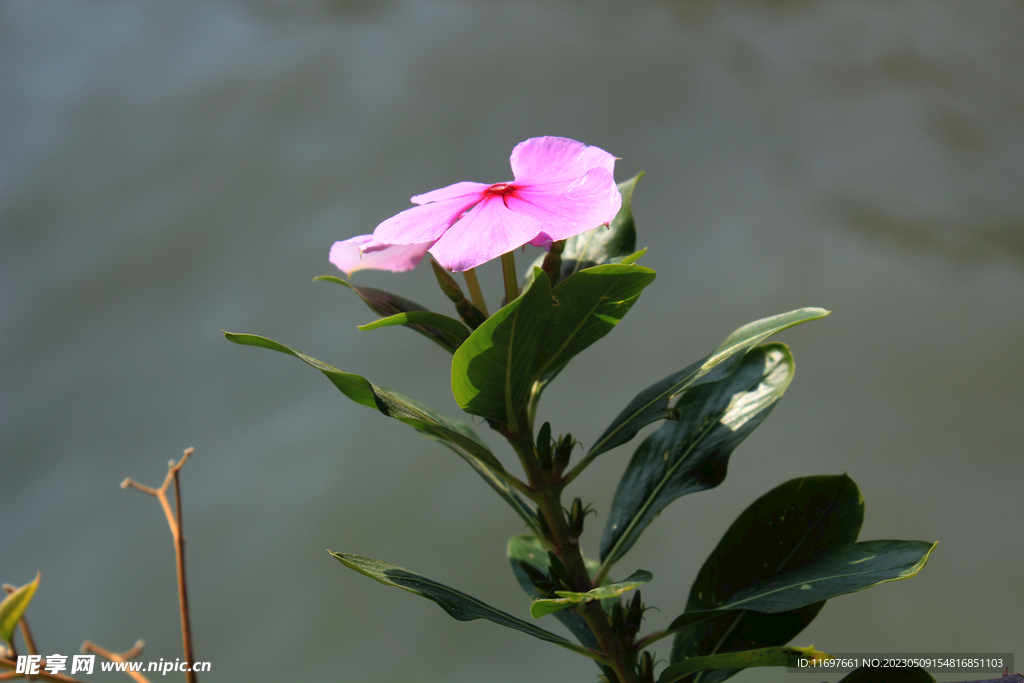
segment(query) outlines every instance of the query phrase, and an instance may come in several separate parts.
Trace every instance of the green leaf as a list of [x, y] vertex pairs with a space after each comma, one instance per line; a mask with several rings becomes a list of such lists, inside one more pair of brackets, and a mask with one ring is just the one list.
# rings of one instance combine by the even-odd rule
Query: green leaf
[[559, 283], [551, 292], [557, 304], [552, 308], [551, 319], [541, 356], [540, 366], [534, 374], [538, 379], [542, 376], [553, 377], [576, 355], [610, 332], [627, 313], [643, 291], [656, 277], [655, 271], [639, 266], [610, 264], [593, 267], [570, 276]]
[[526, 403], [530, 382], [551, 316], [552, 300], [549, 280], [542, 271], [538, 271], [532, 283], [515, 300], [492, 315], [470, 335], [455, 353], [452, 365], [452, 386], [454, 395], [460, 407], [468, 413], [511, 426], [515, 426], [517, 418]]
[[385, 562], [355, 555], [331, 552], [334, 557], [346, 566], [387, 586], [397, 587], [435, 602], [454, 619], [461, 621], [485, 619], [506, 627], [521, 631], [542, 640], [591, 656], [586, 650], [557, 635], [494, 608], [477, 599], [418, 574]]
[[626, 592], [651, 581], [654, 577], [650, 572], [641, 569], [636, 571], [624, 580], [599, 587], [586, 592], [555, 591], [559, 599], [540, 599], [533, 602], [531, 606], [531, 614], [535, 619], [576, 605], [598, 600], [604, 600], [616, 597]]
[[[735, 592], [811, 561], [833, 549], [855, 542], [863, 523], [864, 502], [858, 487], [846, 474], [834, 476], [814, 476], [790, 480], [762, 496], [747, 508], [730, 527], [702, 567], [691, 589], [686, 612], [698, 612], [714, 609], [730, 601]], [[817, 602], [798, 609], [779, 613], [760, 613], [747, 610], [725, 611], [710, 619], [685, 626], [676, 634], [670, 662], [716, 653], [785, 645], [808, 625], [822, 609], [824, 602]], [[739, 671], [735, 668], [722, 668], [696, 675], [700, 683], [714, 683], [725, 680]]]
[[667, 422], [643, 442], [630, 461], [616, 491], [601, 542], [601, 558], [608, 567], [620, 560], [659, 513], [672, 501], [684, 495], [718, 486], [725, 478], [729, 458], [734, 450], [767, 416], [788, 387], [794, 372], [793, 358], [785, 344], [771, 343], [750, 351], [726, 379], [695, 388], [685, 393], [677, 404], [678, 420]]
[[410, 327], [436, 330], [445, 340], [444, 346], [453, 352], [470, 336], [470, 329], [460, 321], [445, 315], [429, 311], [408, 311], [410, 312], [399, 313], [358, 327], [361, 332], [396, 325], [402, 325]]
[[919, 667], [907, 668], [894, 668], [882, 669], [875, 667], [860, 667], [843, 678], [839, 683], [935, 683], [935, 679], [924, 669]]
[[[425, 312], [431, 315], [458, 322], [441, 314], [431, 313], [424, 307], [416, 303], [385, 291], [371, 288], [358, 287], [343, 279], [333, 276], [319, 276], [313, 281], [324, 281], [336, 283], [347, 287], [357, 294], [369, 308], [386, 319], [402, 313]], [[458, 343], [454, 343], [450, 326], [439, 327], [437, 319], [411, 319], [407, 322], [393, 322], [389, 324], [401, 324], [414, 330], [430, 339], [452, 354], [458, 347]], [[360, 329], [374, 329], [363, 325]]]
[[617, 185], [622, 197], [622, 204], [619, 211], [608, 227], [600, 226], [567, 239], [562, 255], [562, 278], [566, 278], [583, 269], [615, 261], [631, 254], [636, 250], [636, 231], [635, 222], [631, 209], [631, 203], [633, 192], [637, 183], [643, 176], [643, 172]]
[[470, 464], [480, 475], [523, 519], [531, 528], [535, 528], [536, 518], [532, 508], [517, 495], [502, 475], [505, 469], [468, 425], [444, 416], [428, 406], [398, 393], [374, 385], [361, 376], [345, 372], [270, 339], [255, 335], [224, 332], [225, 337], [235, 343], [265, 348], [296, 357], [323, 373], [339, 390], [355, 402], [378, 410], [385, 415], [410, 425], [427, 438], [443, 443]]
[[32, 599], [38, 587], [41, 575], [37, 571], [37, 576], [33, 582], [23, 585], [6, 596], [0, 604], [0, 640], [13, 647], [13, 636], [19, 622]]
[[[520, 566], [520, 562], [526, 563], [542, 573], [547, 573], [549, 568], [547, 550], [535, 534], [518, 534], [508, 540], [507, 553], [513, 573], [518, 583], [533, 600], [543, 596], [533, 584], [526, 573]], [[596, 649], [598, 645], [595, 636], [581, 615], [574, 610], [556, 612], [555, 617], [566, 626], [583, 646]], [[595, 560], [583, 558], [588, 570], [593, 577], [599, 563]]]
[[632, 439], [640, 429], [650, 423], [670, 416], [669, 402], [684, 391], [698, 385], [718, 381], [728, 376], [747, 352], [775, 333], [807, 321], [822, 318], [830, 312], [819, 308], [803, 308], [750, 323], [736, 330], [710, 355], [680, 371], [669, 376], [640, 392], [614, 420], [592, 447], [586, 457], [587, 462], [600, 454]]
[[781, 573], [732, 595], [729, 602], [718, 609], [748, 609], [768, 613], [780, 612], [796, 609], [841, 595], [860, 591], [882, 583], [909, 578], [917, 574], [924, 565], [936, 544], [919, 541], [889, 540], [873, 540], [843, 545], [795, 569]]
[[692, 657], [667, 667], [659, 677], [658, 683], [677, 683], [685, 679], [692, 673], [705, 670], [726, 668], [737, 671], [746, 668], [774, 666], [785, 668], [794, 657], [802, 657], [820, 659], [831, 659], [830, 655], [819, 651], [811, 647], [773, 647]]
[[748, 610], [764, 613], [776, 613], [799, 609], [837, 596], [860, 591], [882, 583], [909, 578], [917, 574], [925, 564], [936, 544], [919, 541], [877, 540], [842, 545], [795, 569], [777, 574], [734, 593], [714, 611], [702, 611], [689, 612], [674, 620], [668, 630], [675, 631], [690, 623], [713, 617], [715, 611]]

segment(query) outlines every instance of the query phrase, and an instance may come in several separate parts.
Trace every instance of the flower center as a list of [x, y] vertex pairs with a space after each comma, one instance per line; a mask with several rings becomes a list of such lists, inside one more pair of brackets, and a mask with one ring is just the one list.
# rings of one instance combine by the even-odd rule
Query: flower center
[[492, 185], [485, 190], [485, 196], [490, 197], [504, 197], [514, 192], [515, 188], [513, 184], [509, 183], [498, 183]]

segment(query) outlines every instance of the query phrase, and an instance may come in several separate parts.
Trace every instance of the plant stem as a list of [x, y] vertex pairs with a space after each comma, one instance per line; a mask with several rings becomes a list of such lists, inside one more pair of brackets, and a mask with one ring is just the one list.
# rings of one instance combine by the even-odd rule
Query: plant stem
[[[175, 547], [181, 616], [184, 658], [188, 668], [186, 675], [186, 683], [196, 683], [197, 678], [193, 666], [195, 662], [192, 647], [189, 611], [185, 578], [184, 551], [184, 540], [181, 528], [181, 501], [178, 474], [181, 468], [195, 450], [191, 448], [185, 450], [182, 458], [176, 463], [170, 461], [168, 472], [163, 483], [158, 490], [138, 483], [129, 478], [122, 481], [121, 488], [132, 487], [156, 497], [162, 506], [173, 537]], [[172, 512], [167, 496], [167, 491], [172, 482], [175, 487], [175, 500], [176, 510]]]
[[[570, 529], [563, 513], [560, 499], [563, 485], [557, 476], [541, 470], [534, 456], [533, 434], [528, 431], [524, 433], [515, 433], [509, 440], [524, 467], [531, 487], [535, 492], [534, 499], [545, 520], [550, 531], [549, 544], [553, 547], [553, 551], [566, 568], [573, 583], [572, 589], [581, 592], [589, 591], [594, 587], [579, 548], [578, 539]], [[608, 617], [597, 601], [588, 603], [579, 610], [595, 637], [609, 668], [614, 671], [620, 683], [639, 683], [628, 653], [624, 651], [622, 642], [613, 635]]]
[[486, 316], [490, 316], [489, 315], [478, 279], [474, 269], [467, 269], [463, 274], [470, 293], [470, 297], [476, 308]]
[[513, 251], [502, 255], [501, 259], [505, 293], [506, 305], [512, 302], [519, 296], [519, 292], [514, 255]]
[[185, 541], [183, 536], [181, 499], [179, 481], [180, 463], [179, 467], [173, 468], [173, 475], [175, 502], [176, 523], [175, 546], [183, 643], [183, 653], [189, 669], [186, 675], [186, 682], [195, 683], [196, 679], [194, 669], [195, 659], [192, 647], [189, 604], [186, 585], [185, 562]]

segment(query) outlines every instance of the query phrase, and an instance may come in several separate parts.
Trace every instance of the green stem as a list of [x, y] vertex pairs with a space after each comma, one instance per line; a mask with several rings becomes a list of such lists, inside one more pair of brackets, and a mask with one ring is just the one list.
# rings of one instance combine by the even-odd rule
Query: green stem
[[469, 269], [463, 272], [470, 295], [470, 297], [473, 303], [485, 316], [489, 316], [480, 285], [474, 269]]
[[[584, 471], [584, 470], [594, 458], [588, 455], [578, 462], [565, 476], [563, 481], [566, 486]], [[593, 447], [590, 451], [594, 451]]]
[[506, 305], [515, 300], [519, 295], [519, 291], [517, 279], [515, 261], [513, 252], [508, 252], [501, 256], [504, 285], [506, 301]]

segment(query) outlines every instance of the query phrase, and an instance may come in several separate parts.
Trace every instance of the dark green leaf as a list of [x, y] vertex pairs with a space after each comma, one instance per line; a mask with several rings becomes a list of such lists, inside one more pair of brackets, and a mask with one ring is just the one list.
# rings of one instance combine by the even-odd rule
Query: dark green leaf
[[[863, 590], [882, 583], [909, 578], [917, 574], [925, 564], [935, 544], [919, 541], [877, 540], [842, 545], [797, 568], [779, 573], [734, 593], [714, 611], [749, 610], [764, 613], [776, 613], [799, 609], [838, 596]], [[715, 615], [713, 611], [686, 612], [670, 624], [669, 631], [675, 631], [690, 623], [694, 623]]]
[[586, 592], [556, 591], [557, 599], [543, 599], [535, 600], [531, 606], [531, 616], [538, 618], [582, 603], [613, 598], [653, 580], [653, 576], [650, 572], [641, 569], [636, 571], [624, 580], [599, 587]]
[[[385, 291], [370, 288], [358, 287], [343, 279], [333, 276], [321, 276], [313, 279], [336, 283], [347, 287], [356, 293], [370, 309], [386, 319], [401, 313], [420, 312], [428, 312], [426, 308], [416, 303]], [[453, 354], [459, 344], [453, 344], [451, 332], [436, 326], [436, 320], [431, 321], [432, 324], [425, 324], [421, 321], [410, 319], [409, 323], [391, 323], [401, 324], [422, 334]], [[446, 318], [437, 314], [430, 314]]]
[[448, 346], [444, 346], [453, 352], [470, 336], [470, 330], [460, 321], [442, 314], [428, 311], [410, 311], [390, 316], [359, 327], [360, 331], [367, 331], [383, 327], [399, 325], [415, 328], [420, 327], [438, 332], [444, 339]]
[[534, 529], [535, 517], [531, 507], [515, 493], [501, 475], [504, 471], [501, 464], [468, 425], [442, 415], [426, 405], [395, 392], [374, 385], [361, 376], [344, 372], [291, 348], [261, 336], [224, 332], [227, 339], [239, 344], [266, 348], [293, 356], [322, 372], [336, 387], [352, 400], [364, 406], [375, 408], [384, 414], [408, 424], [428, 438], [445, 444], [470, 464], [491, 487]]
[[556, 304], [552, 310], [550, 324], [536, 375], [553, 377], [576, 355], [612, 330], [637, 300], [644, 288], [655, 279], [656, 274], [653, 270], [639, 266], [610, 264], [593, 267], [570, 276], [558, 284], [552, 291]]
[[779, 574], [733, 594], [726, 604], [718, 609], [750, 609], [761, 612], [774, 613], [797, 609], [838, 596], [866, 589], [881, 583], [909, 578], [917, 574], [925, 564], [935, 544], [919, 541], [889, 540], [873, 540], [840, 546], [799, 567]]
[[526, 402], [532, 376], [545, 336], [551, 316], [552, 300], [549, 280], [543, 272], [538, 272], [533, 281], [514, 301], [493, 314], [471, 334], [455, 353], [452, 366], [452, 386], [454, 395], [460, 407], [468, 413], [511, 426], [515, 425], [516, 419]]
[[454, 619], [461, 621], [485, 619], [506, 627], [521, 631], [540, 639], [580, 652], [582, 648], [561, 637], [494, 608], [470, 596], [418, 574], [385, 562], [355, 555], [330, 552], [342, 564], [385, 585], [397, 587], [435, 602]]
[[826, 310], [818, 308], [804, 308], [756, 321], [740, 328], [734, 332], [709, 356], [658, 382], [639, 393], [615, 419], [591, 448], [586, 457], [588, 461], [600, 454], [632, 439], [641, 428], [655, 421], [669, 416], [669, 402], [683, 391], [702, 384], [718, 381], [728, 376], [747, 352], [777, 332], [810, 320], [821, 318], [829, 314]]
[[690, 657], [666, 668], [659, 677], [658, 683], [678, 683], [690, 677], [694, 672], [710, 670], [720, 670], [727, 667], [735, 672], [745, 668], [763, 667], [767, 666], [786, 667], [793, 658], [800, 657], [811, 659], [827, 659], [832, 658], [826, 653], [816, 650], [812, 647], [774, 647]]
[[601, 558], [608, 566], [616, 563], [632, 546], [643, 531], [668, 504], [681, 496], [717, 486], [724, 480], [729, 458], [734, 450], [767, 416], [788, 387], [794, 372], [792, 355], [783, 343], [771, 343], [750, 351], [729, 377], [720, 381], [703, 385], [685, 393], [676, 407], [680, 419], [667, 422], [643, 442], [632, 458], [617, 489], [601, 542]]
[[[750, 505], [730, 527], [701, 569], [691, 589], [686, 612], [699, 612], [717, 608], [742, 589], [809, 562], [833, 549], [855, 542], [863, 523], [864, 501], [855, 483], [847, 475], [806, 477], [791, 480], [775, 488]], [[762, 613], [744, 610], [722, 612], [712, 619], [683, 627], [676, 635], [670, 662], [678, 662], [690, 657], [784, 645], [803, 630], [817, 615], [825, 602], [817, 602], [798, 609], [779, 613]], [[702, 683], [718, 683], [737, 673], [736, 668], [722, 668], [700, 674], [693, 679]]]
[[[507, 552], [514, 576], [521, 587], [533, 599], [543, 597], [520, 566], [518, 562], [524, 562], [545, 575], [548, 571], [548, 560], [547, 551], [536, 535], [530, 534], [520, 534], [509, 538]], [[589, 648], [597, 648], [596, 638], [584, 619], [579, 613], [573, 610], [555, 612], [555, 617], [566, 626], [582, 645]], [[584, 560], [592, 576], [598, 565], [595, 560]]]
[[38, 587], [41, 574], [37, 572], [37, 576], [33, 582], [24, 585], [7, 594], [0, 604], [0, 641], [4, 642], [13, 647], [12, 639], [19, 622], [32, 599]]
[[918, 667], [908, 668], [893, 668], [883, 669], [875, 667], [860, 667], [843, 678], [839, 683], [935, 683], [935, 679], [924, 669]]

